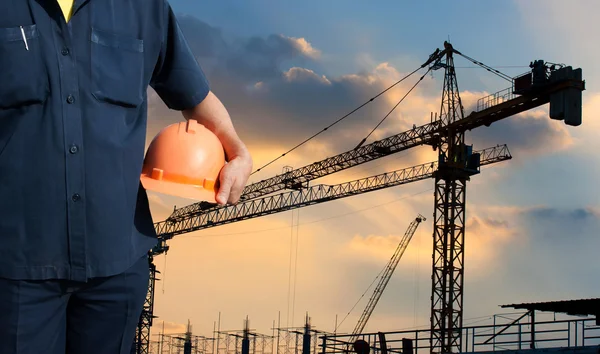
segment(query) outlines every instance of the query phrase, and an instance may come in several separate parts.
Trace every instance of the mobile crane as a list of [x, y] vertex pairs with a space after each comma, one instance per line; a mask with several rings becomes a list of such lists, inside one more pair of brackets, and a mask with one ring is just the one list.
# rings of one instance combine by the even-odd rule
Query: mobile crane
[[419, 214], [410, 224], [397, 247], [397, 249], [384, 269], [380, 279], [361, 316], [353, 331], [349, 341], [350, 343], [354, 343], [359, 336], [363, 331], [377, 304], [382, 295], [406, 249], [421, 222], [426, 220], [426, 218]]

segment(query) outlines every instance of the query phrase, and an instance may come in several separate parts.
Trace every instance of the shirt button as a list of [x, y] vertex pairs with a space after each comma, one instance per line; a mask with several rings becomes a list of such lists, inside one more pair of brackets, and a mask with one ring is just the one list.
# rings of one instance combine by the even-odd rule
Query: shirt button
[[76, 145], [72, 145], [69, 150], [70, 153], [72, 154], [76, 154], [78, 151], [78, 146]]
[[77, 202], [81, 199], [81, 196], [80, 195], [76, 193], [77, 194], [73, 194], [72, 197], [72, 201]]
[[69, 54], [69, 49], [67, 47], [63, 47], [61, 51], [61, 53], [64, 57], [65, 56]]
[[67, 98], [67, 103], [72, 104], [75, 100], [75, 98], [71, 95], [70, 94]]

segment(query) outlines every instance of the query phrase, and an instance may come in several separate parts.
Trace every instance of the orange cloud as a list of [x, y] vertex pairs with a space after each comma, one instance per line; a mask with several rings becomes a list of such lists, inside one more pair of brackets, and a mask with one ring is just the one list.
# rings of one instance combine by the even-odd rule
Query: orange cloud
[[311, 43], [310, 43], [304, 38], [289, 37], [285, 36], [280, 36], [290, 41], [299, 52], [305, 56], [314, 59], [318, 59], [321, 55], [321, 51], [313, 47]]
[[497, 219], [486, 217], [474, 216], [469, 218], [466, 224], [465, 241], [465, 271], [469, 278], [481, 279], [494, 273], [494, 270], [504, 262], [503, 258], [505, 247], [510, 243], [512, 247], [521, 242], [517, 236], [521, 232], [519, 226], [508, 220], [511, 219]]
[[155, 321], [153, 324], [152, 331], [155, 335], [160, 333], [165, 334], [181, 334], [186, 332], [187, 328], [187, 324], [176, 323], [167, 321]]
[[[465, 263], [469, 263], [468, 270], [469, 277], [483, 277], [490, 274], [501, 261], [498, 257], [503, 254], [503, 247], [510, 243], [520, 242], [516, 236], [520, 232], [519, 226], [513, 222], [512, 223], [505, 213], [498, 218], [493, 218], [483, 215], [474, 215], [469, 218], [465, 226]], [[397, 247], [404, 233], [398, 233], [385, 236], [373, 234], [365, 236], [355, 235], [346, 246], [348, 256], [357, 257], [376, 262], [388, 261]], [[411, 241], [400, 263], [416, 264], [431, 259], [431, 241], [427, 241], [416, 246]], [[413, 239], [432, 240], [432, 218], [428, 218], [419, 228]], [[417, 255], [428, 255], [425, 259]]]
[[294, 67], [283, 73], [284, 79], [289, 82], [308, 82], [313, 81], [318, 83], [327, 85], [331, 85], [331, 81], [325, 77], [325, 75], [318, 76], [313, 70], [298, 67]]
[[[397, 248], [404, 234], [386, 235], [388, 236], [372, 235], [363, 236], [359, 235], [355, 235], [347, 245], [348, 257], [359, 257], [365, 260], [375, 262], [382, 265], [383, 270], [383, 265], [387, 264]], [[426, 254], [431, 253], [431, 243], [424, 244], [420, 242], [418, 246], [411, 241], [405, 251], [400, 262], [403, 263], [415, 263], [420, 260], [417, 258], [417, 254]], [[413, 237], [414, 240], [418, 239], [422, 240], [430, 238], [432, 233], [420, 230]]]

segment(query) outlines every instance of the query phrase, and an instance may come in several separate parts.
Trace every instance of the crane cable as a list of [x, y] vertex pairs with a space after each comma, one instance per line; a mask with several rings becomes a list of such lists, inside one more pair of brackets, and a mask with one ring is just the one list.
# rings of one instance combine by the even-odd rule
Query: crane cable
[[294, 215], [294, 210], [292, 210], [292, 216], [290, 242], [289, 266], [288, 269], [288, 284], [287, 303], [286, 326], [287, 327], [289, 327], [290, 311], [291, 284], [292, 274], [293, 245], [294, 233], [293, 235]]
[[513, 79], [513, 78], [503, 73], [498, 70], [484, 64], [466, 55], [461, 53], [462, 52], [455, 51], [455, 53], [470, 61], [479, 66], [487, 70], [487, 71], [491, 72], [504, 79], [512, 83]]
[[422, 68], [424, 67], [422, 66], [419, 67], [378, 94], [362, 104], [350, 112], [338, 119], [320, 131], [314, 134], [300, 143], [295, 146], [276, 158], [262, 166], [250, 174], [252, 175], [260, 171], [264, 168], [270, 165], [306, 143], [322, 133], [326, 131], [333, 126], [373, 101], [377, 98], [382, 95], [414, 74]]
[[384, 271], [385, 271], [386, 267], [384, 267], [375, 278], [373, 281], [353, 306], [342, 320], [337, 326], [335, 329], [336, 333], [338, 331], [337, 330], [344, 322], [350, 314], [371, 288], [375, 283], [381, 276]]
[[411, 88], [399, 101], [384, 117], [369, 133], [366, 137], [362, 139], [360, 143], [355, 147], [355, 150], [361, 147], [366, 141], [373, 132], [377, 129], [400, 104], [416, 87], [425, 77], [432, 69], [432, 67], [429, 67], [425, 74], [422, 76], [420, 78]]
[[[292, 304], [292, 311], [291, 326], [295, 325], [294, 324], [296, 296], [297, 272], [298, 263], [299, 235], [299, 231], [300, 209], [292, 210], [292, 213], [296, 212], [296, 241], [295, 248], [294, 271], [293, 281]], [[292, 225], [292, 233], [293, 231], [294, 225]]]

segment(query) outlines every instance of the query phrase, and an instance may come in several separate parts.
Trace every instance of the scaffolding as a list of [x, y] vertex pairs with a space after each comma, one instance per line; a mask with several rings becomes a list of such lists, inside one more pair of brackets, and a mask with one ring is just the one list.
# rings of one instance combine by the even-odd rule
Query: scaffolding
[[168, 334], [160, 333], [157, 340], [150, 341], [149, 353], [156, 354], [214, 354], [214, 345], [215, 339], [213, 338], [202, 336], [192, 334], [192, 326], [188, 320], [187, 331], [184, 333], [174, 333]]
[[273, 354], [274, 342], [274, 335], [267, 335], [258, 333], [250, 329], [248, 319], [246, 319], [244, 323], [244, 330], [233, 330], [227, 331], [219, 330], [215, 331], [216, 345], [216, 354]]
[[276, 354], [314, 354], [319, 352], [320, 337], [327, 335], [331, 335], [332, 333], [317, 330], [311, 327], [310, 318], [307, 313], [304, 327], [279, 327], [274, 329], [277, 331], [276, 346]]

